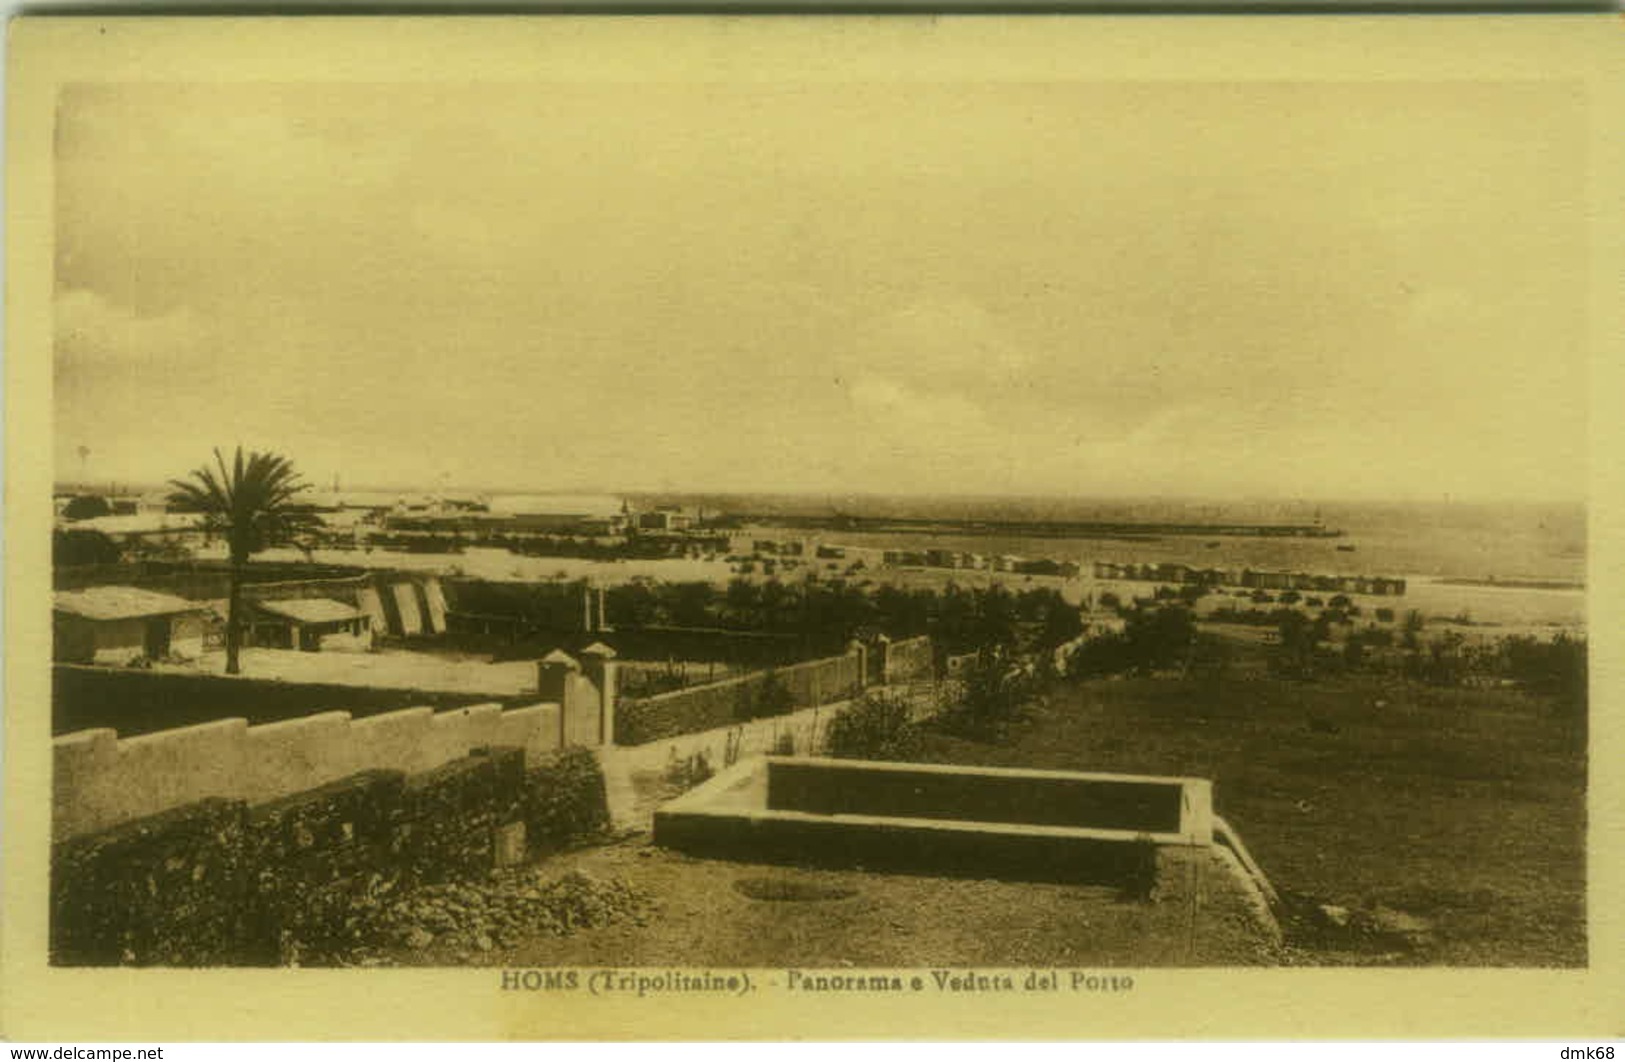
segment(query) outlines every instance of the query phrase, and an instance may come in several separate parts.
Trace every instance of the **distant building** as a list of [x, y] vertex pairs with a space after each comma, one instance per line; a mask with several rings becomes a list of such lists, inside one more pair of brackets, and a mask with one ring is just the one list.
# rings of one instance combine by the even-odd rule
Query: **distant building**
[[636, 527], [641, 531], [670, 532], [680, 532], [690, 530], [694, 525], [694, 518], [689, 514], [677, 508], [662, 507], [650, 511], [637, 513], [633, 518]]
[[125, 547], [177, 546], [193, 549], [204, 544], [208, 536], [201, 516], [196, 514], [174, 514], [155, 511], [121, 515], [110, 515], [74, 521], [63, 525], [77, 531], [94, 531], [105, 535], [118, 546]]
[[55, 592], [53, 604], [53, 659], [62, 662], [121, 666], [142, 658], [155, 660], [173, 656], [196, 657], [202, 653], [205, 631], [209, 625], [209, 609], [202, 603], [129, 586], [98, 586], [82, 590]]
[[515, 530], [563, 534], [608, 535], [622, 534], [627, 530], [628, 520], [623, 499], [607, 495], [496, 495], [491, 498], [489, 510], [493, 517], [504, 517], [509, 527]]

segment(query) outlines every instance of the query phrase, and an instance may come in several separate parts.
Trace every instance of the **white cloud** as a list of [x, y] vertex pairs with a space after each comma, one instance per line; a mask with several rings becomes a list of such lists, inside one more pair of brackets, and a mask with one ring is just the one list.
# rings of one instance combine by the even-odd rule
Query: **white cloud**
[[837, 353], [840, 360], [858, 373], [865, 370], [883, 373], [926, 391], [934, 386], [981, 386], [1006, 387], [1020, 383], [1022, 374], [1034, 365], [1033, 353], [1011, 340], [1005, 324], [994, 314], [970, 299], [955, 296], [918, 299], [891, 311], [870, 324]]
[[193, 309], [184, 306], [156, 314], [145, 314], [117, 304], [97, 292], [77, 288], [58, 295], [55, 308], [56, 373], [59, 379], [84, 371], [128, 372], [137, 366], [164, 369], [180, 360], [192, 360], [205, 347], [212, 329]]

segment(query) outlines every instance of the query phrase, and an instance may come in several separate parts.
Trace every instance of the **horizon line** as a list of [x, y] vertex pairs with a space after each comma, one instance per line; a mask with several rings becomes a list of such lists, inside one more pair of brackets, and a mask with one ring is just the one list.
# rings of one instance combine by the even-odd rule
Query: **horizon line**
[[[360, 483], [338, 487], [336, 492], [396, 493], [422, 495], [470, 494], [494, 496], [528, 494], [551, 496], [581, 495], [623, 497], [759, 497], [814, 500], [855, 499], [1014, 502], [1053, 501], [1108, 504], [1119, 503], [1260, 504], [1312, 506], [1321, 505], [1424, 504], [1570, 506], [1589, 507], [1590, 496], [1540, 497], [1462, 494], [1322, 495], [1257, 493], [1253, 492], [1205, 493], [1199, 487], [1190, 492], [1116, 493], [1086, 493], [1033, 490], [989, 491], [942, 491], [858, 489], [841, 490], [784, 488], [614, 487], [582, 484], [540, 487], [505, 484], [495, 486], [396, 482], [392, 483]], [[105, 486], [110, 494], [151, 492], [169, 487], [169, 481], [54, 479], [53, 493], [71, 490], [93, 493]], [[331, 494], [335, 489], [311, 480], [304, 488]]]

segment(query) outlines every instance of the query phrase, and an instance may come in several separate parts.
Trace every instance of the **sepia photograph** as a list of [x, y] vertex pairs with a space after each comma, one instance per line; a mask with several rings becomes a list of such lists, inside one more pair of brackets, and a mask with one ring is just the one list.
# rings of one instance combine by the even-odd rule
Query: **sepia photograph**
[[[1570, 977], [1576, 1002], [1617, 959], [1595, 848], [1601, 722], [1592, 647], [1603, 453], [1592, 439], [1601, 263], [1619, 244], [1600, 213], [1598, 77], [1618, 22], [1528, 19], [1519, 27], [1264, 20], [1251, 40], [1077, 18], [703, 19], [485, 21], [32, 20], [14, 40], [12, 83], [30, 117], [13, 135], [13, 309], [12, 406], [39, 399], [11, 440], [8, 629], [8, 731], [10, 813], [37, 815], [35, 954], [9, 952], [61, 991], [104, 970], [228, 979], [254, 969], [301, 977], [444, 977], [488, 1008], [653, 1007], [935, 1007], [943, 1035], [957, 1006], [1045, 1012], [1047, 1032], [1081, 1035], [1080, 1008], [1147, 1017], [1186, 975], [1270, 973], [1283, 996], [1338, 972], [1391, 995], [1406, 974], [1461, 975]], [[484, 1036], [539, 1035], [485, 1016]], [[1583, 1013], [1618, 1034], [1618, 1005]]]

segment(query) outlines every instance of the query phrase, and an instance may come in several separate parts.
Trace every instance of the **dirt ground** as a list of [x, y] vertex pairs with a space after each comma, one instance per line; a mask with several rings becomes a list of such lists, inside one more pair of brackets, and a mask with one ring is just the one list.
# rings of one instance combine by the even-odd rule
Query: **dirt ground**
[[1279, 953], [1221, 864], [1205, 859], [1176, 874], [1152, 901], [1125, 898], [1112, 888], [786, 867], [692, 858], [654, 845], [641, 833], [617, 843], [555, 856], [540, 867], [549, 876], [581, 871], [598, 878], [622, 878], [653, 899], [643, 925], [625, 921], [564, 936], [536, 935], [511, 948], [456, 954], [434, 947], [396, 952], [392, 960], [409, 965], [774, 967], [1068, 966], [1073, 967], [1264, 965], [1279, 962]]
[[[241, 650], [241, 673], [250, 678], [363, 686], [404, 688], [508, 697], [536, 691], [536, 664], [531, 661], [490, 662], [484, 659], [454, 658], [443, 654], [394, 649], [373, 653], [343, 652], [316, 653], [253, 647]], [[224, 673], [225, 652], [216, 650], [205, 652], [195, 666], [197, 670]]]

